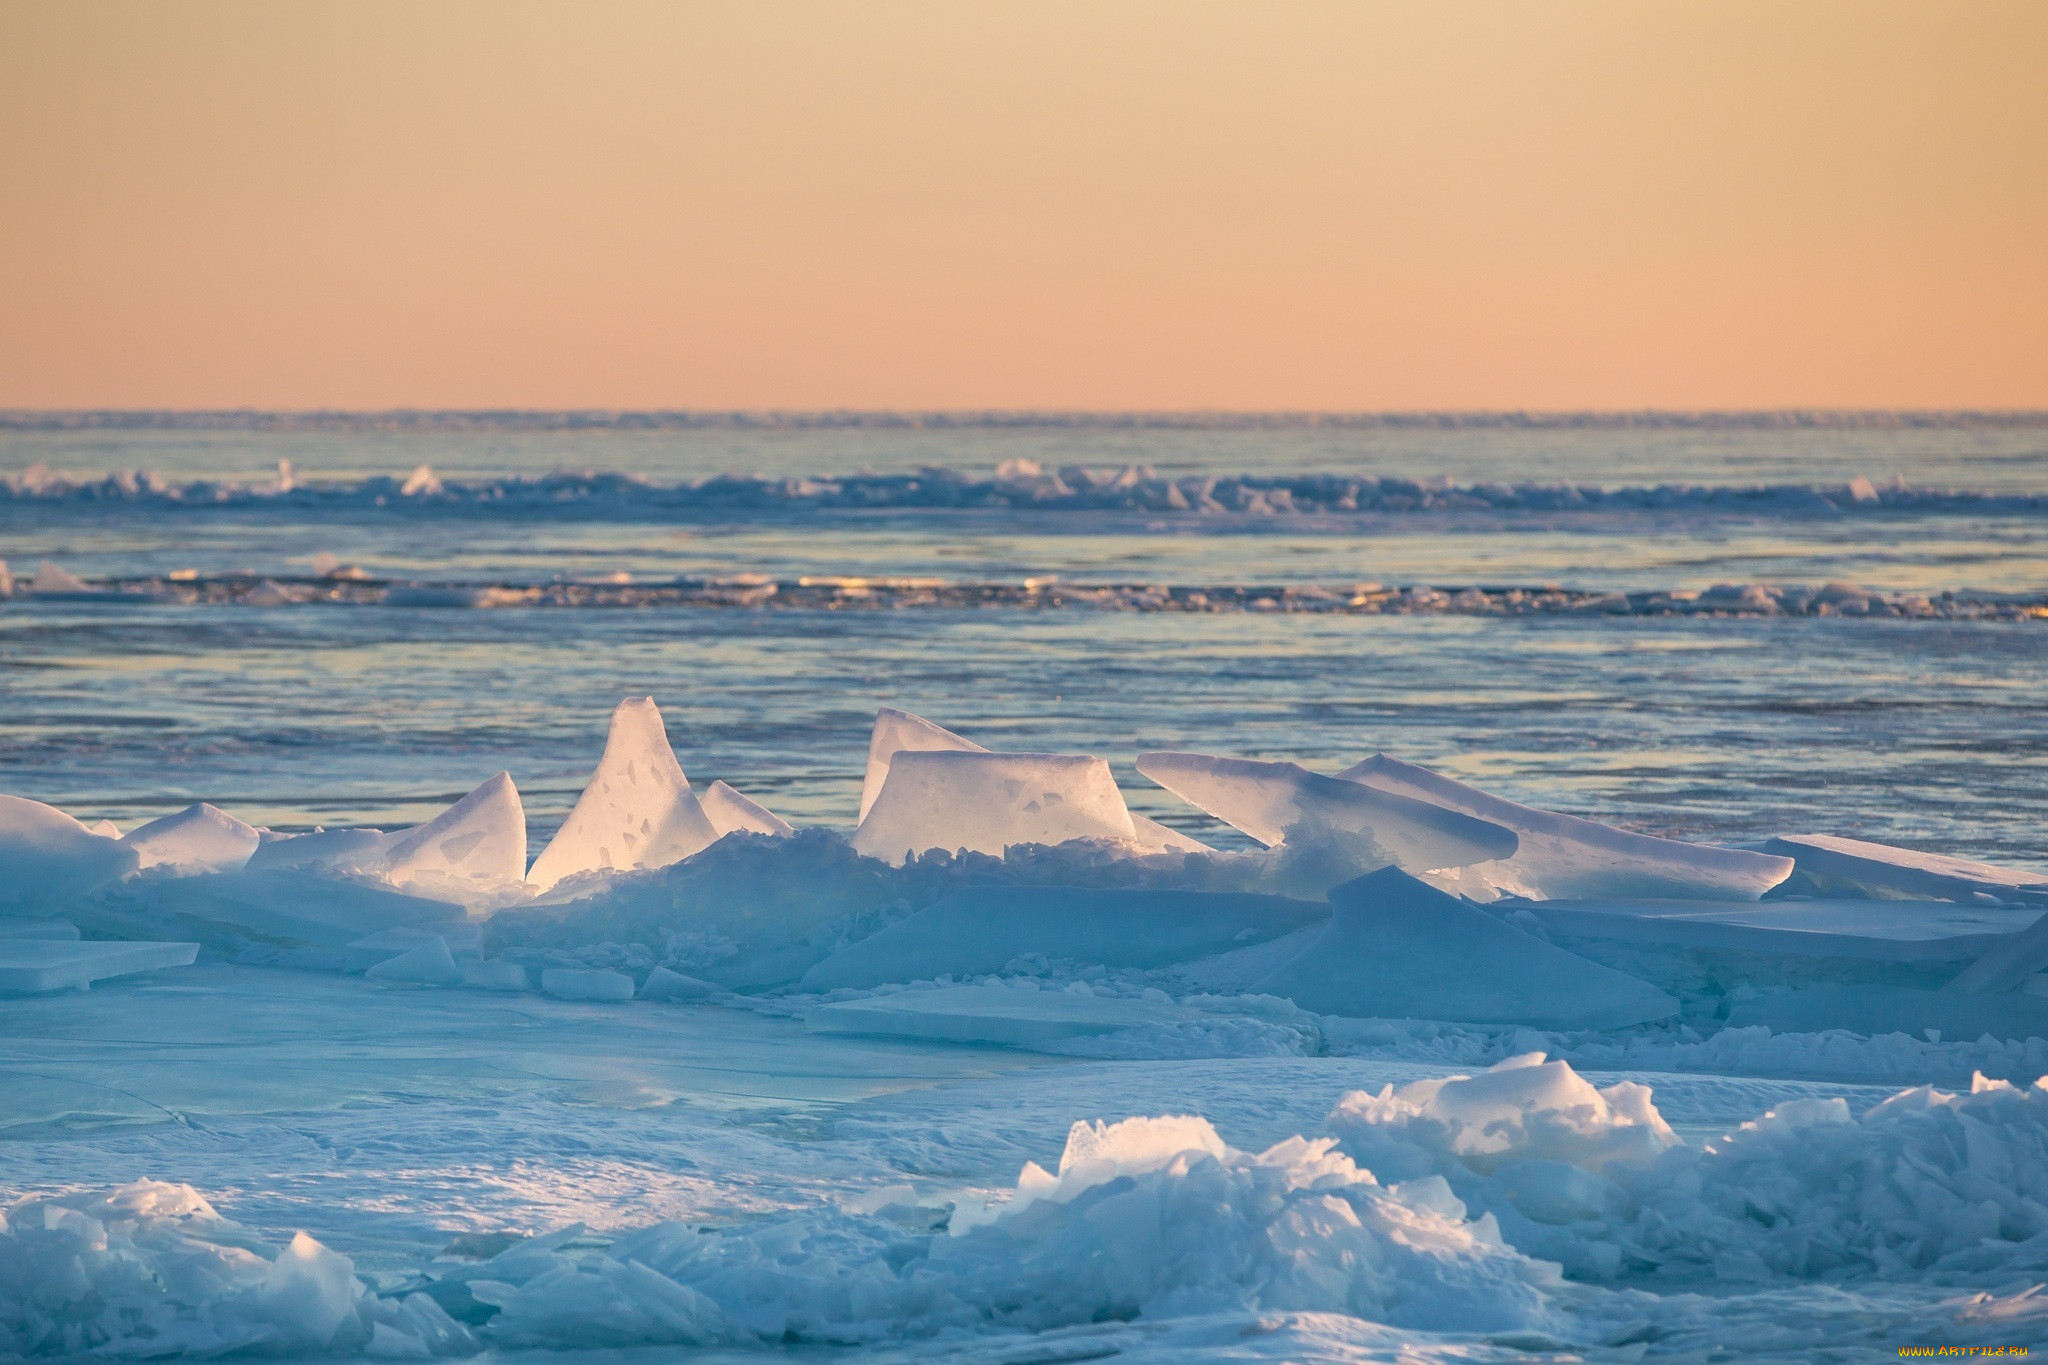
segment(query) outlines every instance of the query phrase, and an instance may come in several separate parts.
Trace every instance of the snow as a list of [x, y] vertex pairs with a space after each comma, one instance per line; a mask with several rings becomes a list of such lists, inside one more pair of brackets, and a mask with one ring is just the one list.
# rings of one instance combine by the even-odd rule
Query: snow
[[1645, 899], [1536, 901], [1520, 906], [1554, 932], [1567, 935], [1772, 954], [1898, 962], [1961, 962], [1998, 950], [2043, 917], [2039, 909], [1915, 901], [1829, 900], [1772, 901], [1753, 904]]
[[370, 966], [365, 972], [366, 979], [378, 982], [450, 987], [462, 984], [464, 979], [444, 939], [435, 936], [420, 945]]
[[76, 896], [136, 871], [141, 861], [133, 849], [91, 833], [81, 823], [53, 807], [21, 797], [0, 794], [0, 914], [49, 914]]
[[624, 1002], [634, 997], [634, 979], [623, 973], [604, 969], [550, 968], [541, 973], [541, 991], [560, 999], [581, 1001]]
[[464, 920], [464, 908], [450, 902], [397, 892], [368, 882], [337, 880], [293, 870], [242, 871], [167, 880], [151, 886], [149, 907], [169, 913], [174, 924], [188, 926], [211, 942], [233, 943], [254, 940], [292, 943], [341, 950], [378, 931], [400, 927], [435, 927]]
[[880, 792], [854, 835], [854, 849], [899, 865], [908, 857], [930, 849], [1000, 854], [1011, 844], [1057, 845], [1077, 838], [1132, 843], [1135, 829], [1105, 761], [1081, 755], [926, 750], [894, 753]]
[[1940, 898], [1967, 901], [1978, 895], [2048, 903], [2048, 880], [2037, 873], [1853, 839], [1817, 834], [1779, 835], [1760, 846], [1764, 851], [1793, 859], [1798, 870], [1820, 894], [1844, 894], [1890, 899]]
[[199, 944], [168, 942], [84, 942], [73, 940], [0, 938], [0, 994], [32, 994], [68, 989], [86, 989], [93, 981], [192, 964]]
[[1777, 855], [1691, 844], [1634, 833], [1596, 822], [1521, 806], [1381, 752], [1344, 771], [1338, 777], [1381, 791], [1427, 802], [1501, 825], [1515, 833], [1520, 845], [1509, 853], [1475, 865], [1441, 864], [1458, 869], [1433, 880], [1445, 889], [1483, 901], [1510, 894], [1539, 900], [1573, 898], [1665, 898], [1753, 901], [1785, 879], [1792, 869], [1791, 860]]
[[1388, 864], [1417, 873], [1508, 856], [1516, 847], [1516, 835], [1501, 826], [1430, 803], [1313, 773], [1295, 763], [1223, 758], [1190, 753], [1152, 752], [1140, 755], [1136, 763], [1141, 774], [1265, 844], [1313, 850], [1333, 864], [1325, 885]]
[[736, 831], [745, 831], [776, 837], [784, 837], [794, 833], [794, 827], [764, 807], [722, 781], [714, 781], [700, 799], [706, 818], [720, 837]]
[[1018, 990], [1001, 985], [941, 987], [819, 1005], [805, 1016], [806, 1027], [814, 1033], [867, 1034], [1036, 1048], [1074, 1038], [1115, 1032], [1146, 1025], [1181, 1022], [1190, 1018], [1189, 1012], [1170, 1003], [1107, 997], [1063, 991]]
[[399, 887], [418, 885], [424, 890], [446, 889], [464, 895], [472, 889], [522, 882], [526, 872], [526, 826], [522, 805], [509, 773], [501, 772], [479, 786], [432, 820], [416, 828], [390, 847], [373, 871]]
[[595, 772], [557, 834], [524, 875], [542, 891], [567, 877], [583, 872], [661, 867], [690, 856], [713, 842], [723, 832], [708, 819], [672, 751], [659, 710], [650, 696], [622, 701], [612, 715], [605, 749]]
[[1055, 886], [1047, 887], [985, 887], [962, 890], [854, 944], [812, 967], [802, 978], [805, 990], [818, 991], [1002, 971], [1011, 961], [1030, 953], [1115, 967], [1158, 967], [1205, 957], [1275, 938], [1329, 918], [1327, 905], [1254, 894], [1159, 890], [1111, 890]]
[[121, 838], [122, 843], [136, 852], [142, 868], [164, 867], [181, 872], [226, 872], [240, 870], [250, 859], [262, 841], [257, 829], [209, 804], [199, 802], [180, 811], [143, 824]]
[[1319, 1013], [1368, 1018], [1410, 1018], [1523, 1024], [1538, 1028], [1616, 1028], [1675, 1014], [1677, 1002], [1646, 982], [1592, 962], [1525, 933], [1392, 867], [1332, 889], [1335, 917], [1322, 936], [1255, 988]]

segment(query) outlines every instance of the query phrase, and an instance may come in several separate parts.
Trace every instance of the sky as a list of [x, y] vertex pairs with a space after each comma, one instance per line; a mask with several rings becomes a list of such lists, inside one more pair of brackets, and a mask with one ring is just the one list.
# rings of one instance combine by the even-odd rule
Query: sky
[[2048, 407], [2048, 8], [2037, 0], [1597, 0], [1213, 3], [1209, 0], [641, 3], [0, 0], [0, 408], [1563, 409]]

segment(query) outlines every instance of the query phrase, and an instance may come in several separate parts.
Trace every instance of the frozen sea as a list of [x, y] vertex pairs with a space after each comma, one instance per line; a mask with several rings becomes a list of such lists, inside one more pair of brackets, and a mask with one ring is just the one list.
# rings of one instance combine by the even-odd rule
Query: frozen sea
[[[1972, 420], [1303, 423], [1031, 420], [713, 422], [335, 420], [0, 426], [0, 556], [23, 581], [47, 560], [103, 593], [0, 599], [0, 789], [124, 828], [203, 799], [274, 829], [417, 823], [501, 769], [516, 779], [538, 850], [578, 797], [620, 697], [653, 694], [693, 783], [727, 780], [797, 824], [852, 828], [875, 707], [912, 710], [996, 748], [1100, 754], [1141, 813], [1228, 847], [1245, 840], [1136, 775], [1136, 754], [1166, 748], [1294, 760], [1328, 773], [1381, 749], [1523, 802], [1678, 839], [1733, 844], [1796, 829], [1868, 839], [2048, 872], [2048, 421]], [[598, 1242], [661, 1221], [851, 1237], [831, 1219], [902, 1183], [920, 1208], [1011, 1189], [1025, 1160], [1056, 1169], [1071, 1123], [1194, 1112], [1244, 1151], [1319, 1131], [1342, 1094], [1482, 1068], [1526, 1048], [1495, 1033], [1435, 1034], [1306, 1055], [1087, 1059], [995, 1047], [816, 1035], [776, 1007], [604, 1005], [378, 985], [350, 976], [210, 960], [60, 998], [0, 1001], [0, 1201], [153, 1179], [188, 1185], [272, 1245], [304, 1229], [391, 1293], [462, 1234], [539, 1234], [580, 1222]], [[1906, 1345], [2048, 1341], [2027, 1287], [2048, 1277], [2048, 1250], [1976, 1268], [1789, 1271], [1730, 1243], [1722, 1274], [1605, 1285], [1575, 1273], [1541, 1322], [1489, 1326], [1473, 1306], [1507, 1291], [1434, 1280], [1379, 1314], [1268, 1309], [1039, 1317], [984, 1331], [886, 1306], [859, 1332], [790, 1325], [705, 1351], [938, 1355], [980, 1360], [1140, 1359], [1877, 1358]], [[1537, 1039], [1599, 1085], [1642, 1082], [1679, 1139], [1701, 1145], [1789, 1101], [1841, 1099], [1859, 1117], [1906, 1085], [1968, 1091], [1977, 1068], [2026, 1084], [2010, 1054], [1953, 1041], [1738, 1050], [1664, 1037]], [[1062, 1232], [1080, 1265], [1151, 1254]], [[605, 1339], [539, 1331], [489, 1350], [569, 1349]], [[1853, 1240], [1838, 1213], [1814, 1214], [1811, 1237]], [[2008, 1186], [2048, 1171], [2023, 1143]], [[1809, 1213], [1834, 1177], [1807, 1171]], [[788, 1279], [747, 1292], [803, 1299]]]

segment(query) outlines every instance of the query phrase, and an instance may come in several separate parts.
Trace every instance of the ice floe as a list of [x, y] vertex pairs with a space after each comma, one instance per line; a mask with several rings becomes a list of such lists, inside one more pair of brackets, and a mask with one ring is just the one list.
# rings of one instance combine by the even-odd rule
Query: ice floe
[[0, 994], [33, 994], [68, 989], [86, 989], [94, 981], [191, 964], [200, 945], [188, 942], [88, 942], [50, 938], [17, 938], [0, 936]]

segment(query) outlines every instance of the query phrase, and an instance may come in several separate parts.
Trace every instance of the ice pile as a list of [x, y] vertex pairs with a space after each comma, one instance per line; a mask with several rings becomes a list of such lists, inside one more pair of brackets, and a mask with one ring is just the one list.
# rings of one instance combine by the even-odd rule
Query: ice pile
[[1541, 1053], [1510, 1059], [1482, 1074], [1346, 1095], [1327, 1121], [1346, 1153], [1387, 1180], [1442, 1174], [1464, 1203], [1497, 1216], [1507, 1242], [1527, 1254], [1560, 1263], [1575, 1277], [1610, 1280], [1634, 1275], [1756, 1283], [1783, 1277], [1870, 1277], [1958, 1284], [2048, 1271], [2048, 1078], [2024, 1090], [1979, 1076], [1967, 1096], [1924, 1087], [1903, 1091], [1857, 1118], [1841, 1097], [1794, 1099], [1701, 1148], [1678, 1143], [1642, 1086], [1625, 1082], [1599, 1089]]
[[496, 1345], [546, 1347], [809, 1341], [859, 1343], [989, 1328], [1043, 1330], [1114, 1319], [1171, 1317], [1236, 1310], [1343, 1313], [1418, 1330], [1558, 1332], [1568, 1323], [1550, 1301], [1556, 1270], [1502, 1246], [1489, 1219], [1472, 1220], [1438, 1177], [1387, 1188], [1334, 1149], [1334, 1140], [1292, 1138], [1256, 1155], [1228, 1148], [1204, 1118], [1170, 1117], [1073, 1126], [1056, 1174], [1027, 1164], [1008, 1202], [954, 1211], [948, 1231], [930, 1231], [945, 1213], [917, 1207], [909, 1190], [870, 1213], [801, 1213], [724, 1231], [672, 1223], [647, 1228], [592, 1252], [568, 1246], [578, 1229], [523, 1244], [478, 1265], [437, 1268], [436, 1296], [496, 1308], [484, 1333]]
[[268, 1245], [217, 1212], [191, 1187], [144, 1180], [102, 1193], [25, 1199], [0, 1214], [0, 1356], [17, 1357], [102, 1355], [145, 1356], [359, 1352], [401, 1357], [472, 1353], [476, 1345], [470, 1333], [422, 1294], [394, 1300], [374, 1297], [356, 1277], [352, 1263], [301, 1232], [283, 1249]]

